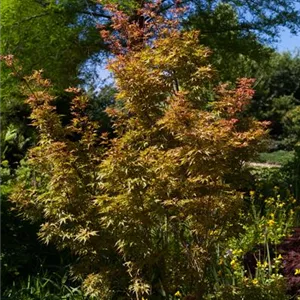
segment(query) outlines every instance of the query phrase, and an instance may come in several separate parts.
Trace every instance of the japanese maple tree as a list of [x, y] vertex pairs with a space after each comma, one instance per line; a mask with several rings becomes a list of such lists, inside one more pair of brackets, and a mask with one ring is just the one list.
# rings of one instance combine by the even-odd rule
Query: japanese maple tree
[[[115, 138], [109, 141], [98, 133], [96, 124], [90, 121], [85, 111], [89, 100], [80, 93], [76, 95], [72, 103], [73, 120], [67, 128], [63, 128], [53, 105], [53, 96], [47, 91], [49, 83], [38, 73], [26, 80], [34, 83], [35, 90], [30, 92], [28, 102], [32, 109], [33, 124], [40, 131], [40, 143], [30, 151], [27, 163], [29, 172], [20, 176], [12, 199], [25, 217], [44, 219], [39, 235], [43, 241], [56, 243], [60, 248], [67, 247], [80, 257], [82, 263], [73, 271], [84, 279], [84, 286], [88, 294], [95, 295], [100, 299], [125, 298], [141, 299], [147, 295], [155, 297], [166, 298], [181, 288], [198, 299], [205, 291], [205, 270], [210, 258], [213, 244], [230, 236], [242, 202], [242, 192], [238, 190], [237, 178], [241, 178], [244, 171], [244, 162], [250, 159], [260, 148], [266, 133], [264, 124], [242, 114], [253, 95], [251, 79], [240, 79], [234, 89], [224, 84], [211, 88], [214, 71], [208, 62], [209, 50], [198, 43], [198, 32], [182, 32], [176, 15], [184, 11], [178, 7], [164, 17], [158, 13], [160, 2], [150, 2], [138, 11], [134, 21], [115, 5], [108, 5], [107, 9], [112, 15], [113, 34], [101, 29], [102, 35], [115, 55], [108, 66], [115, 76], [117, 90], [117, 104], [106, 111], [114, 120]], [[75, 134], [73, 141], [69, 137]]]

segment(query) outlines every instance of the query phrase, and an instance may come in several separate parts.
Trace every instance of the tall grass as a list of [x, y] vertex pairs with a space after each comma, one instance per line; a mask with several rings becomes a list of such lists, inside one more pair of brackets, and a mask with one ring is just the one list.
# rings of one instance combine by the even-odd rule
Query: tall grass
[[71, 285], [67, 275], [62, 275], [55, 273], [50, 274], [46, 272], [47, 273], [42, 274], [38, 274], [35, 276], [29, 275], [26, 279], [22, 279], [17, 282], [13, 282], [11, 286], [2, 291], [2, 300], [67, 300], [85, 300], [90, 298], [86, 297], [79, 286], [73, 287]]

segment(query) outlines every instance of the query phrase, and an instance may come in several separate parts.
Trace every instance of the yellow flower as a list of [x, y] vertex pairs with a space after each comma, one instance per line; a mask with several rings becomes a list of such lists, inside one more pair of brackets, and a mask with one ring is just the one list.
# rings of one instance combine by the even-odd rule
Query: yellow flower
[[280, 253], [277, 258], [279, 260], [283, 259], [282, 255]]
[[259, 260], [257, 263], [257, 267], [260, 268], [267, 268], [268, 267], [268, 263], [266, 261], [263, 263], [262, 264]]
[[266, 223], [271, 227], [275, 224], [275, 221], [271, 219]]
[[265, 203], [269, 205], [273, 204], [274, 200], [273, 198], [269, 198], [264, 202], [267, 202]]
[[233, 259], [230, 263], [230, 264], [232, 267], [232, 268], [236, 269], [234, 268], [238, 265], [237, 264], [236, 260]]
[[257, 267], [261, 267], [262, 266], [260, 261], [257, 262]]
[[179, 292], [181, 291], [177, 291], [174, 295], [174, 296], [179, 297], [181, 297], [183, 295]]
[[255, 191], [251, 190], [253, 191], [250, 191], [250, 195], [252, 198], [255, 194]]
[[294, 275], [300, 275], [300, 269], [295, 269]]
[[255, 280], [252, 280], [252, 282], [255, 286], [256, 285], [259, 283], [257, 279], [253, 279]]
[[217, 230], [210, 230], [209, 233], [209, 235], [214, 236], [212, 235], [217, 235], [218, 234]]
[[234, 255], [238, 256], [242, 254], [243, 250], [241, 249], [237, 249], [239, 250], [233, 250], [232, 254], [233, 252], [233, 256]]

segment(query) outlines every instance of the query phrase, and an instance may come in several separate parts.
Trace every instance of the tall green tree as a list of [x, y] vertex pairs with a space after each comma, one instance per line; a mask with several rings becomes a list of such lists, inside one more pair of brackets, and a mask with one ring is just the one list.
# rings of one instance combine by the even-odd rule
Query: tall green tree
[[269, 41], [275, 38], [277, 38], [282, 26], [287, 27], [293, 34], [299, 32], [300, 27], [299, 17], [300, 19], [299, 1], [287, 0], [273, 0], [269, 1], [259, 0], [250, 1], [230, 0], [225, 0], [221, 1], [215, 0], [189, 0], [184, 2], [192, 3], [195, 15], [197, 15], [201, 18], [207, 18], [209, 24], [213, 19], [213, 15], [216, 9], [218, 9], [219, 5], [230, 5], [236, 13], [238, 19], [238, 23], [224, 23], [224, 27], [212, 28], [211, 33], [220, 32], [238, 31], [247, 33], [248, 32], [252, 32], [257, 33], [259, 39], [263, 41]]
[[292, 149], [293, 147], [300, 139], [297, 116], [297, 111], [299, 111], [300, 99], [300, 82], [299, 78], [300, 74], [300, 59], [299, 54], [293, 55], [290, 53], [284, 53], [280, 54], [276, 53], [271, 58], [270, 66], [261, 73], [261, 77], [256, 88], [256, 93], [251, 108], [251, 112], [259, 119], [269, 120], [271, 123], [271, 134], [277, 146], [281, 148]]
[[27, 0], [22, 2], [14, 0], [4, 0], [1, 4], [1, 28], [2, 32], [1, 39], [1, 54], [11, 54], [20, 60], [25, 75], [29, 73], [33, 70], [43, 69], [47, 77], [50, 78], [55, 86], [65, 88], [71, 85], [78, 83], [78, 74], [80, 67], [85, 61], [88, 58], [103, 48], [103, 44], [96, 30], [96, 24], [102, 15], [98, 4], [92, 1], [55, 1], [51, 0], [41, 1]]
[[[25, 139], [32, 138], [34, 134], [28, 125], [29, 108], [24, 103], [24, 98], [19, 88], [20, 80], [24, 76], [31, 74], [32, 70], [43, 69], [45, 74], [53, 83], [53, 87], [57, 92], [58, 108], [62, 114], [68, 115], [70, 98], [63, 90], [71, 85], [76, 85], [80, 83], [80, 74], [84, 73], [84, 65], [87, 59], [102, 61], [97, 55], [104, 47], [95, 25], [103, 15], [100, 5], [92, 1], [59, 1], [47, 0], [43, 1], [27, 0], [21, 2], [17, 0], [2, 0], [1, 5], [1, 55], [14, 55], [19, 61], [22, 69], [18, 70], [19, 79], [8, 76], [11, 71], [2, 66], [1, 77], [1, 123], [3, 131], [10, 126], [17, 130], [19, 135], [23, 135]], [[11, 162], [19, 162], [17, 157], [8, 157]], [[14, 156], [14, 152], [9, 155]]]
[[212, 52], [211, 61], [218, 71], [218, 79], [225, 81], [233, 81], [240, 77], [256, 77], [261, 68], [266, 68], [273, 50], [260, 42], [258, 36], [252, 31], [246, 31], [242, 29], [237, 11], [233, 6], [227, 3], [221, 2], [212, 9], [200, 11], [196, 10], [188, 19], [186, 23], [187, 27], [200, 30], [200, 42], [210, 48]]

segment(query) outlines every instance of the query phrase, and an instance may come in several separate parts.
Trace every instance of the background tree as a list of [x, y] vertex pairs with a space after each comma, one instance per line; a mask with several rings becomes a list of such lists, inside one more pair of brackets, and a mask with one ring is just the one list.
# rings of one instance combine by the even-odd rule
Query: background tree
[[187, 27], [196, 29], [200, 31], [200, 43], [209, 47], [212, 51], [211, 59], [212, 63], [218, 71], [218, 79], [222, 81], [234, 81], [239, 77], [255, 77], [261, 68], [267, 67], [270, 56], [272, 52], [272, 49], [262, 44], [258, 39], [255, 33], [251, 31], [243, 31], [240, 27], [238, 15], [234, 7], [227, 3], [221, 2], [214, 9], [208, 10], [202, 10], [194, 12], [187, 21]]
[[260, 119], [270, 120], [272, 122], [271, 129], [272, 127], [271, 134], [278, 148], [291, 150], [300, 137], [297, 133], [297, 122], [295, 118], [300, 102], [300, 82], [299, 78], [300, 74], [300, 59], [298, 53], [294, 56], [289, 53], [284, 53], [282, 54], [273, 54], [271, 61], [271, 67], [265, 70], [256, 89], [257, 91], [251, 108], [251, 112]]
[[[89, 59], [100, 62], [99, 51], [105, 49], [95, 25], [101, 17], [105, 17], [102, 13], [101, 7], [93, 1], [54, 1], [50, 0], [44, 1], [27, 0], [22, 2], [13, 0], [4, 0], [1, 4], [1, 55], [13, 54], [21, 63], [22, 67], [18, 79], [7, 75], [11, 72], [3, 66], [1, 74], [1, 113], [1, 123], [3, 129], [11, 127], [26, 139], [33, 139], [34, 135], [28, 124], [29, 109], [24, 103], [24, 98], [19, 88], [20, 78], [31, 73], [34, 69], [38, 70], [43, 69], [47, 77], [51, 79], [57, 95], [56, 101], [59, 112], [68, 118], [70, 97], [64, 92], [65, 88], [81, 83], [85, 72], [84, 64]], [[14, 151], [10, 151], [8, 159], [11, 165], [20, 160], [14, 156]], [[22, 152], [23, 156], [26, 148]]]
[[[215, 28], [214, 32], [238, 31], [247, 33], [252, 32], [259, 34], [258, 39], [262, 41], [269, 41], [277, 38], [280, 31], [280, 26], [284, 26], [290, 29], [292, 33], [297, 33], [299, 30], [299, 20], [300, 14], [298, 6], [299, 1], [295, 1], [287, 0], [283, 1], [277, 0], [268, 1], [268, 2], [261, 0], [250, 1], [228, 0], [224, 0], [221, 5], [230, 5], [236, 13], [238, 20], [238, 24], [228, 23], [223, 27]], [[220, 4], [217, 0], [208, 1], [204, 0], [190, 0], [184, 2], [192, 3], [195, 14], [199, 14], [199, 18], [204, 17], [208, 17], [210, 20]]]

